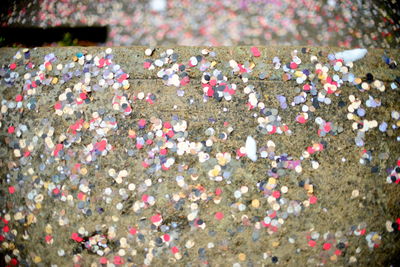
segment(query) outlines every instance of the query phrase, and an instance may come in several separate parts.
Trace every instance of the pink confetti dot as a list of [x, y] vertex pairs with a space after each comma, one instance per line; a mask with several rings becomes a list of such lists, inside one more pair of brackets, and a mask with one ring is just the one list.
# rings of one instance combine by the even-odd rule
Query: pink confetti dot
[[146, 124], [146, 120], [144, 119], [140, 119], [138, 122], [139, 129], [140, 128], [144, 128]]
[[10, 64], [10, 69], [13, 70], [15, 69], [17, 65], [15, 64], [17, 63], [14, 63]]
[[224, 214], [221, 212], [216, 212], [215, 214], [215, 218], [218, 220], [222, 220], [224, 218]]
[[317, 198], [316, 196], [311, 196], [309, 199], [310, 204], [316, 204], [318, 199]]
[[152, 223], [156, 223], [161, 221], [162, 219], [161, 215], [159, 214], [155, 214], [157, 215], [153, 215], [151, 218]]
[[144, 62], [143, 65], [144, 68], [146, 69], [150, 68], [151, 64], [150, 62]]
[[316, 151], [312, 148], [314, 147], [307, 147], [307, 152], [310, 154], [312, 154]]
[[316, 241], [312, 240], [310, 240], [309, 242], [308, 240], [308, 244], [310, 247], [314, 247], [316, 245]]
[[107, 264], [108, 261], [107, 258], [103, 257], [101, 257], [99, 261], [101, 265], [102, 264]]
[[302, 116], [297, 116], [296, 121], [302, 124], [306, 123], [308, 121]]
[[260, 57], [261, 55], [261, 54], [257, 47], [251, 47], [251, 51], [254, 57]]
[[167, 153], [167, 149], [165, 148], [161, 149], [160, 150], [160, 154], [162, 155], [166, 155]]
[[222, 191], [222, 189], [221, 188], [217, 188], [215, 191], [215, 193], [217, 196], [221, 195]]
[[172, 253], [175, 254], [179, 252], [179, 249], [175, 246], [171, 248]]

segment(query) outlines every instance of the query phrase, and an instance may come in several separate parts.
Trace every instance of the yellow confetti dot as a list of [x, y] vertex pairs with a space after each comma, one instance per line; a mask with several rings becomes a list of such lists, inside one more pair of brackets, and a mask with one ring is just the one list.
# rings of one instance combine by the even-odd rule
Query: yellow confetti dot
[[48, 234], [52, 234], [52, 226], [49, 224], [47, 224], [45, 228], [45, 232]]
[[304, 74], [300, 71], [297, 71], [293, 74], [297, 77], [300, 77]]
[[33, 259], [34, 263], [40, 263], [42, 261], [41, 257], [37, 256], [36, 255]]
[[258, 208], [260, 205], [260, 201], [257, 199], [253, 199], [251, 204], [254, 208]]
[[225, 166], [227, 162], [227, 158], [226, 160], [223, 156], [219, 158], [218, 159], [218, 164], [222, 166]]
[[242, 253], [238, 254], [238, 257], [240, 261], [245, 261], [246, 259], [246, 254]]
[[90, 123], [88, 122], [84, 122], [83, 125], [84, 128], [87, 129], [90, 127]]
[[86, 168], [82, 168], [80, 171], [80, 172], [82, 175], [86, 175], [87, 173], [88, 172]]

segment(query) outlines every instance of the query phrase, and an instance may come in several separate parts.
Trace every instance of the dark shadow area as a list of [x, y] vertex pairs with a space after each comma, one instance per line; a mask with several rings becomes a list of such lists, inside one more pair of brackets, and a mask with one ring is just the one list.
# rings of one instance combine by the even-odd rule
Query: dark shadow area
[[[57, 42], [61, 42], [65, 45], [76, 45], [84, 43], [90, 45], [97, 45], [100, 43], [105, 43], [107, 39], [108, 29], [106, 26], [95, 26], [91, 27], [58, 27], [50, 28], [28, 27], [0, 27], [0, 36], [2, 39], [1, 46], [11, 46], [16, 44], [28, 47], [41, 46]], [[78, 43], [74, 43], [73, 40], [78, 40]]]

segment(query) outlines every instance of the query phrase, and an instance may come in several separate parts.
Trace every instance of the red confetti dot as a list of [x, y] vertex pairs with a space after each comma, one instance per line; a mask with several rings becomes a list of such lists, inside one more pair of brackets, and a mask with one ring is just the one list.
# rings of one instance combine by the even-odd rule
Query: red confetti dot
[[107, 258], [103, 257], [101, 257], [99, 262], [101, 263], [99, 264], [107, 264], [108, 261]]
[[167, 136], [171, 138], [176, 134], [172, 131], [174, 130], [170, 130], [167, 132]]
[[86, 195], [82, 192], [79, 192], [77, 196], [79, 200], [84, 200], [85, 196]]
[[3, 227], [3, 232], [7, 233], [8, 231], [9, 233], [9, 226], [7, 225]]
[[14, 194], [15, 192], [15, 187], [14, 186], [10, 186], [8, 189], [8, 190], [10, 194]]
[[290, 64], [290, 68], [292, 69], [296, 69], [298, 66], [295, 62], [291, 62]]
[[332, 245], [329, 243], [324, 243], [323, 246], [324, 251], [325, 250], [329, 250], [330, 249]]
[[137, 229], [133, 227], [129, 229], [129, 233], [133, 235], [135, 235], [137, 233]]
[[16, 101], [19, 102], [23, 100], [23, 96], [20, 94], [18, 94], [15, 98]]
[[167, 128], [168, 129], [172, 127], [170, 123], [171, 122], [165, 122], [164, 124], [164, 128]]
[[15, 127], [13, 126], [9, 126], [8, 128], [8, 132], [9, 134], [13, 134], [15, 131]]
[[280, 197], [280, 192], [278, 191], [274, 191], [272, 194], [273, 197], [277, 199]]
[[331, 130], [331, 126], [330, 123], [326, 123], [328, 124], [325, 124], [324, 129], [325, 132], [329, 132]]
[[45, 241], [48, 243], [54, 238], [50, 235], [46, 235], [45, 237]]
[[208, 97], [212, 97], [214, 93], [214, 91], [210, 86], [209, 89], [207, 91], [207, 95]]
[[168, 234], [164, 234], [163, 238], [166, 242], [170, 241], [170, 236]]
[[56, 102], [54, 106], [55, 110], [56, 108], [57, 110], [62, 108], [62, 106], [61, 102]]
[[310, 247], [314, 247], [316, 245], [316, 241], [312, 240], [310, 240], [309, 242], [308, 240], [308, 244]]
[[13, 70], [15, 69], [17, 65], [15, 64], [17, 63], [14, 63], [10, 64], [10, 69]]
[[224, 218], [224, 214], [221, 212], [216, 212], [215, 214], [215, 218], [218, 220], [222, 220]]
[[320, 143], [319, 145], [318, 143], [318, 149], [319, 147], [318, 151], [322, 151], [324, 148], [324, 146]]
[[145, 193], [142, 197], [142, 201], [145, 202], [147, 202], [149, 196], [146, 194]]
[[123, 259], [119, 256], [114, 256], [114, 262], [113, 260], [114, 264], [119, 265], [123, 264]]
[[18, 264], [18, 260], [14, 258], [13, 257], [10, 261], [10, 264], [14, 266], [17, 266]]
[[78, 235], [80, 234], [76, 233], [72, 233], [71, 238], [72, 239], [77, 242], [82, 242], [83, 240], [83, 238]]

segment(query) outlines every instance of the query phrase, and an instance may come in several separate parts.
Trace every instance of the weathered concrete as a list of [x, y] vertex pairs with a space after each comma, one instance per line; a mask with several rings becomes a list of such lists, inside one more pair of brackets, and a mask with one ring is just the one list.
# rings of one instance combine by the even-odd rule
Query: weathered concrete
[[[302, 124], [295, 122], [303, 104], [292, 107], [290, 103], [303, 89], [295, 80], [283, 81], [284, 70], [275, 70], [271, 60], [277, 55], [283, 65], [292, 61], [291, 52], [297, 49], [302, 62], [298, 67], [315, 73], [315, 64], [310, 61], [311, 54], [317, 56], [319, 62], [328, 64], [328, 54], [342, 50], [338, 48], [309, 48], [305, 54], [301, 52], [302, 47], [260, 47], [261, 57], [253, 57], [249, 47], [232, 47], [208, 48], [216, 53], [215, 57], [205, 56], [205, 60], [216, 63], [214, 67], [228, 77], [228, 84], [235, 83], [238, 88], [231, 101], [210, 99], [204, 103], [201, 82], [202, 72], [196, 67], [186, 69], [191, 81], [181, 88], [186, 93], [179, 98], [176, 86], [165, 86], [157, 74], [161, 67], [151, 71], [143, 68], [144, 60], [156, 60], [166, 47], [156, 48], [151, 57], [144, 55], [146, 47], [112, 48], [113, 63], [118, 64], [129, 76], [130, 87], [126, 90], [108, 88], [90, 94], [90, 102], [79, 107], [83, 119], [88, 122], [92, 119], [92, 113], [104, 109], [103, 119], [108, 116], [116, 119], [118, 126], [105, 136], [113, 148], [106, 156], [99, 156], [94, 162], [84, 163], [81, 153], [88, 144], [93, 143], [95, 133], [83, 127], [80, 140], [70, 143], [61, 156], [46, 148], [42, 136], [53, 126], [54, 145], [62, 134], [72, 135], [68, 129], [79, 119], [74, 115], [56, 116], [54, 106], [67, 87], [73, 88], [83, 77], [74, 77], [64, 84], [38, 85], [35, 96], [28, 96], [24, 86], [24, 65], [20, 63], [14, 71], [21, 76], [12, 86], [5, 86], [5, 73], [10, 73], [9, 64], [17, 62], [13, 57], [18, 49], [0, 48], [0, 62], [2, 66], [0, 93], [1, 100], [11, 101], [19, 94], [23, 95], [23, 109], [9, 109], [1, 114], [0, 140], [1, 144], [2, 218], [7, 214], [11, 217], [10, 228], [16, 230], [15, 237], [8, 236], [2, 250], [5, 255], [13, 255], [12, 246], [18, 246], [19, 260], [25, 260], [33, 265], [48, 265], [68, 266], [76, 255], [82, 255], [80, 263], [84, 266], [99, 262], [100, 256], [91, 253], [77, 242], [70, 239], [82, 226], [88, 233], [84, 238], [95, 235], [95, 231], [108, 236], [107, 243], [110, 250], [105, 256], [112, 262], [122, 246], [126, 254], [123, 258], [124, 263], [143, 265], [148, 249], [153, 248], [155, 254], [151, 262], [152, 267], [175, 262], [180, 266], [193, 265], [229, 266], [236, 262], [258, 266], [271, 264], [271, 257], [276, 255], [280, 266], [313, 266], [326, 261], [327, 265], [349, 265], [355, 256], [357, 267], [369, 263], [386, 266], [397, 261], [400, 245], [397, 241], [399, 232], [388, 232], [385, 225], [387, 221], [393, 222], [400, 216], [398, 185], [386, 183], [387, 169], [395, 167], [400, 154], [399, 130], [390, 127], [399, 123], [390, 118], [392, 110], [399, 111], [399, 89], [393, 90], [389, 87], [400, 74], [399, 69], [392, 69], [381, 59], [384, 54], [399, 62], [399, 50], [369, 50], [366, 57], [356, 62], [350, 72], [364, 81], [367, 73], [386, 85], [384, 93], [376, 89], [363, 92], [346, 81], [331, 98], [332, 104], [323, 104], [309, 115], [308, 123]], [[209, 161], [200, 164], [197, 154], [180, 156], [173, 152], [167, 154], [176, 161], [171, 170], [150, 173], [142, 165], [150, 145], [141, 150], [135, 148], [136, 140], [128, 137], [128, 129], [134, 129], [139, 137], [151, 131], [149, 120], [152, 116], [165, 122], [175, 115], [188, 123], [186, 139], [192, 142], [204, 141], [210, 138], [204, 131], [211, 126], [216, 130]], [[255, 163], [244, 157], [236, 158], [236, 150], [244, 146], [247, 135], [255, 137], [259, 149], [271, 140], [276, 144], [275, 155], [289, 154], [295, 160], [301, 160], [302, 171], [298, 172], [285, 167], [275, 190], [287, 186], [289, 190], [281, 199], [297, 201], [303, 206], [299, 216], [290, 215], [275, 233], [269, 234], [267, 228], [256, 229], [272, 206], [263, 192], [257, 189], [257, 182], [268, 180], [276, 160], [259, 158]], [[266, 107], [278, 109], [282, 122], [286, 123], [293, 134], [264, 134], [257, 129], [258, 123], [253, 114], [264, 117], [258, 108], [248, 111], [248, 96], [243, 92], [246, 85], [253, 85]], [[354, 141], [357, 134], [348, 118], [349, 94], [360, 98], [367, 112], [364, 119], [389, 122], [389, 128], [384, 134], [375, 128], [366, 132], [365, 147], [357, 147]], [[57, 64], [71, 62], [77, 53], [98, 55], [107, 49], [97, 47], [72, 47], [68, 48], [31, 48], [29, 61], [34, 63], [36, 71], [46, 55], [53, 52], [57, 58], [45, 77], [63, 77], [55, 72]], [[232, 154], [230, 183], [209, 180], [208, 173], [217, 162], [215, 158], [218, 152], [228, 152]], [[156, 213], [162, 214], [164, 225], [170, 227], [171, 242], [157, 246], [155, 240], [164, 234], [148, 220]], [[15, 140], [31, 141], [34, 136], [41, 137], [26, 160], [15, 155]], [[132, 113], [127, 115], [112, 109], [112, 100], [115, 95], [124, 93], [132, 102]], [[201, 55], [202, 47], [173, 47], [174, 53], [179, 55], [177, 62], [187, 65], [191, 56]], [[344, 129], [321, 137], [317, 135], [318, 126], [314, 121], [318, 116]], [[85, 198], [93, 214], [85, 215], [77, 206], [81, 201], [76, 195], [82, 191], [81, 184], [91, 187]], [[198, 217], [206, 223], [204, 231], [187, 219], [192, 203], [198, 203]], [[255, 65], [250, 74], [234, 74], [228, 62], [232, 59], [246, 66]], [[134, 211], [133, 204], [141, 200], [144, 193], [156, 198], [154, 206]], [[341, 239], [346, 240], [341, 256], [333, 257], [334, 249], [323, 251], [322, 244], [331, 242], [334, 246]], [[366, 235], [376, 231], [382, 238], [382, 244], [376, 249], [368, 249]], [[121, 184], [108, 175], [110, 169], [127, 170], [129, 174]], [[199, 185], [205, 188], [209, 200], [193, 200], [190, 194]], [[324, 143], [324, 150], [303, 159], [305, 149], [317, 143]], [[156, 95], [155, 104], [134, 100], [140, 91]], [[38, 208], [37, 204], [26, 196], [34, 187], [45, 197]], [[59, 186], [64, 195], [72, 198], [65, 202], [52, 195], [48, 185]], [[9, 126], [17, 127], [24, 123], [29, 129], [20, 136], [8, 132]], [[382, 101], [381, 107], [367, 108], [365, 103], [369, 95]], [[307, 236], [314, 231], [320, 234], [316, 247], [309, 247]], [[67, 176], [65, 180], [55, 182], [52, 177], [64, 165]], [[186, 201], [179, 210], [175, 202], [164, 197], [177, 194]], [[286, 111], [281, 109], [275, 95], [285, 95], [289, 107]], [[128, 198], [121, 197], [118, 190], [127, 188], [129, 183], [135, 183], [136, 189], [128, 192]], [[141, 241], [134, 235], [128, 235], [128, 227], [135, 227], [146, 237]], [[360, 237], [351, 232], [362, 223], [366, 223], [366, 233]], [[360, 164], [364, 149], [371, 152], [372, 158], [368, 164]], [[246, 185], [250, 191], [237, 200], [233, 193]], [[137, 127], [138, 119], [147, 119], [148, 125], [143, 131]], [[234, 128], [224, 141], [217, 134], [229, 133], [224, 121]], [[178, 186], [176, 180], [177, 175], [185, 176], [185, 187]], [[308, 180], [314, 189], [299, 187], [299, 182]], [[244, 202], [247, 210], [241, 211], [231, 205]], [[37, 101], [32, 111], [25, 106], [34, 97]], [[153, 184], [143, 191], [143, 182], [149, 177]], [[214, 193], [217, 187], [222, 189], [221, 203]], [[307, 200], [315, 195], [319, 200], [308, 207]], [[214, 218], [215, 212], [223, 212], [225, 216], [221, 221]], [[186, 170], [191, 169], [200, 177], [195, 181]], [[53, 235], [53, 244], [47, 244], [44, 240], [46, 235]], [[314, 77], [317, 89], [322, 90], [323, 82]], [[85, 172], [73, 169], [75, 163], [80, 163]], [[179, 247], [180, 255], [170, 253], [173, 246]], [[310, 159], [319, 163], [319, 168], [313, 170]], [[22, 220], [13, 219], [18, 212], [25, 214]], [[113, 190], [111, 197], [104, 194], [107, 187]], [[259, 207], [251, 204], [255, 198], [262, 203]], [[252, 238], [255, 231], [261, 235], [256, 242]], [[324, 239], [323, 235], [328, 232], [337, 236]], [[66, 255], [61, 257], [57, 255], [59, 249], [64, 249]], [[15, 186], [16, 193], [9, 194], [9, 186]], [[91, 85], [96, 84], [101, 76], [92, 78]], [[351, 198], [353, 190], [359, 190], [359, 196]], [[188, 240], [194, 241], [193, 247], [185, 247]], [[123, 210], [116, 209], [117, 203], [123, 203]], [[311, 107], [312, 102], [309, 97], [304, 104]], [[127, 245], [121, 245], [121, 238], [127, 238]], [[41, 163], [47, 166], [44, 171], [39, 170]], [[265, 73], [266, 79], [260, 80], [260, 73]], [[133, 156], [127, 156], [130, 149], [135, 151]], [[248, 75], [248, 82], [243, 82], [243, 75]], [[69, 219], [68, 224], [60, 223], [65, 218]], [[178, 228], [172, 228], [172, 222], [178, 223]], [[288, 205], [280, 202], [283, 211]], [[100, 207], [105, 210], [101, 214], [96, 210]], [[206, 256], [199, 256], [202, 247]], [[206, 247], [212, 242], [215, 247]], [[43, 125], [44, 117], [49, 120]]]

